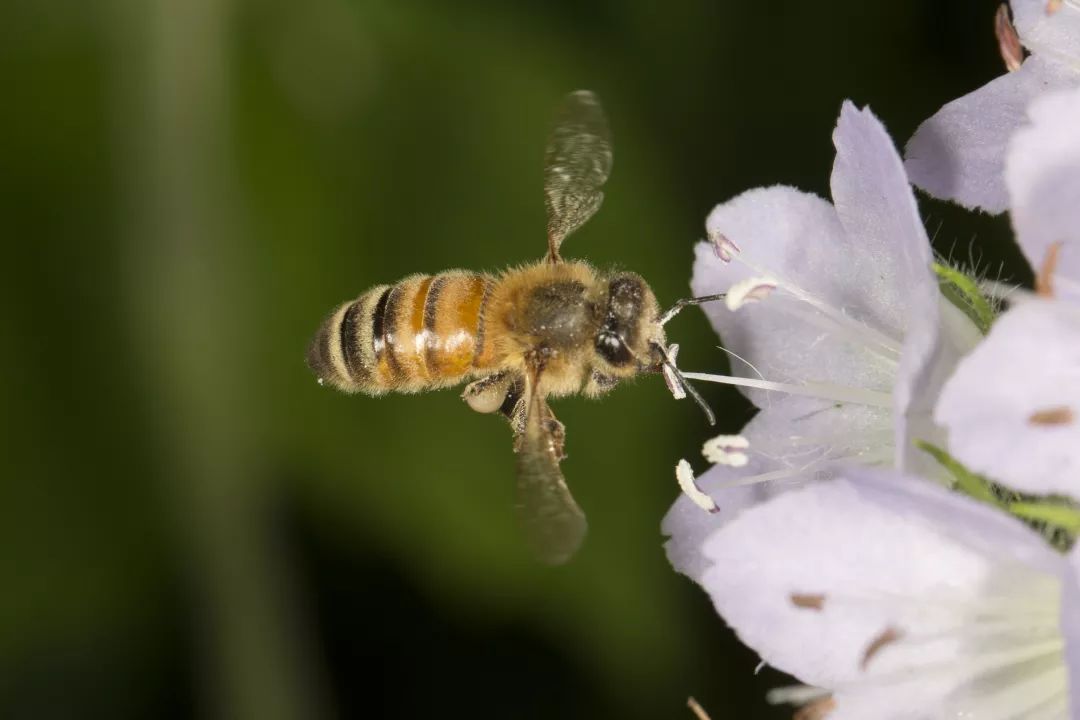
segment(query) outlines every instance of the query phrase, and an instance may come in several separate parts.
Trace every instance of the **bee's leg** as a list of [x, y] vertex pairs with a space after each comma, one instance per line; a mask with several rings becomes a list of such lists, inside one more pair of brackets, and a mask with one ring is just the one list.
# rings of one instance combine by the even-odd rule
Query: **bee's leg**
[[547, 406], [547, 416], [545, 419], [545, 424], [551, 440], [553, 444], [555, 458], [561, 461], [567, 457], [564, 450], [565, 442], [565, 426], [557, 419], [552, 411]]
[[620, 382], [620, 378], [593, 370], [582, 391], [587, 397], [599, 397], [609, 392]]
[[515, 377], [507, 387], [499, 411], [509, 422], [516, 437], [525, 429], [527, 404], [524, 397], [525, 383], [524, 376]]
[[513, 379], [508, 372], [500, 372], [482, 378], [467, 385], [462, 393], [462, 397], [473, 410], [482, 413], [491, 413], [500, 410]]

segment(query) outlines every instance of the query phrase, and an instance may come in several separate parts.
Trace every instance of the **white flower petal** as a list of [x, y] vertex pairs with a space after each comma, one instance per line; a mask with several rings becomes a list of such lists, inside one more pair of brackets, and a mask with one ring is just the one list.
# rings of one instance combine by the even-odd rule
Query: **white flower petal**
[[[739, 309], [737, 317], [719, 303], [705, 308], [726, 346], [755, 366], [764, 377], [776, 382], [809, 382], [857, 387], [888, 392], [908, 321], [906, 310], [914, 293], [936, 298], [937, 288], [929, 267], [929, 245], [897, 152], [883, 127], [868, 110], [859, 111], [846, 102], [833, 138], [838, 150], [832, 180], [838, 210], [817, 197], [783, 186], [749, 191], [714, 209], [706, 223], [710, 236], [722, 235], [741, 249], [738, 262], [723, 263], [710, 243], [698, 245], [692, 286], [696, 294], [720, 293], [766, 271], [778, 286], [765, 302]], [[761, 408], [770, 402], [761, 390], [746, 393]], [[735, 373], [749, 376], [754, 371], [736, 364]]]
[[[843, 230], [832, 207], [821, 198], [786, 187], [778, 186], [748, 191], [714, 209], [706, 223], [710, 231], [720, 230], [770, 271], [793, 277], [795, 282], [814, 283], [803, 289], [839, 303], [845, 290], [856, 295], [858, 278], [842, 268], [845, 254]], [[810, 376], [827, 383], [864, 379], [863, 387], [887, 388], [885, 376], [880, 372], [861, 378], [857, 376], [868, 368], [865, 352], [843, 345], [830, 360], [821, 360], [821, 343], [832, 343], [820, 326], [804, 321], [799, 312], [808, 313], [813, 310], [777, 292], [766, 302], [747, 306], [735, 313], [719, 302], [702, 306], [726, 347], [756, 367], [769, 380], [788, 382]], [[701, 243], [697, 246], [692, 285], [695, 296], [723, 292], [759, 274], [739, 262], [725, 263], [717, 257], [711, 244]], [[761, 408], [770, 401], [766, 392], [751, 390], [746, 393]], [[737, 362], [732, 367], [737, 375], [755, 376], [755, 372]], [[827, 281], [836, 278], [837, 290]]]
[[1012, 9], [1014, 24], [1021, 41], [1030, 51], [1049, 60], [1053, 60], [1071, 66], [1080, 74], [1080, 10], [1072, 0], [1064, 1], [1056, 12], [1048, 12], [1049, 0], [1011, 0], [1010, 5]]
[[934, 416], [949, 431], [949, 452], [970, 469], [1015, 489], [1036, 494], [1061, 493], [1080, 499], [1080, 307], [1066, 303], [1033, 300], [1013, 308], [998, 319], [986, 339], [960, 365], [943, 390]]
[[[921, 440], [942, 448], [947, 444], [944, 430], [933, 419], [934, 410], [942, 389], [959, 363], [982, 339], [980, 331], [963, 312], [939, 294], [932, 300], [912, 296], [911, 320], [894, 387], [894, 435], [897, 452], [895, 466], [902, 471], [915, 473], [923, 477], [947, 479], [936, 461], [916, 446], [915, 441]], [[927, 321], [937, 315], [938, 322]]]
[[[883, 126], [868, 110], [858, 111], [849, 103], [845, 103], [834, 139], [838, 152], [831, 183], [838, 214], [850, 237], [875, 239], [875, 245], [893, 247], [892, 261], [899, 266], [898, 276], [907, 282], [901, 290], [906, 308], [902, 326], [905, 340], [893, 388], [897, 466], [904, 470], [919, 460], [911, 436], [933, 439], [930, 417], [933, 400], [961, 354], [970, 349], [978, 335], [977, 329], [950, 305], [944, 304], [933, 272], [930, 246], [903, 166]], [[867, 278], [867, 292], [888, 295], [896, 291], [893, 287], [873, 287], [889, 281], [872, 276]], [[952, 322], [944, 328], [950, 331], [960, 329], [964, 333], [959, 352], [953, 346], [959, 341], [953, 332], [943, 333], [939, 313]]]
[[[751, 190], [716, 208], [707, 220], [710, 228], [719, 227], [773, 274], [783, 273], [785, 280], [797, 283], [806, 291], [839, 307], [863, 299], [859, 290], [860, 274], [869, 258], [848, 245], [833, 208], [821, 199], [788, 187]], [[778, 290], [764, 302], [741, 307], [736, 314], [718, 302], [703, 307], [726, 347], [757, 368], [756, 372], [740, 362], [733, 363], [733, 373], [748, 377], [760, 375], [777, 382], [797, 382], [808, 378], [821, 383], [846, 384], [888, 392], [890, 368], [865, 347], [836, 336], [815, 309]], [[697, 245], [692, 286], [695, 296], [723, 292], [758, 273], [738, 262], [726, 264], [717, 258], [710, 244]], [[758, 407], [766, 407], [771, 400], [767, 391], [749, 389], [746, 393]]]
[[1034, 269], [1042, 268], [1052, 244], [1063, 243], [1058, 259], [1057, 274], [1073, 282], [1064, 285], [1056, 284], [1055, 290], [1064, 297], [1080, 301], [1080, 132], [1080, 86], [1071, 90], [1048, 94], [1034, 101], [1027, 112], [1032, 123], [1016, 132], [1009, 146], [1005, 173], [1011, 204], [1011, 216], [1019, 244]]
[[892, 330], [893, 336], [902, 337], [908, 321], [904, 311], [915, 293], [929, 299], [938, 296], [937, 282], [931, 268], [931, 248], [902, 161], [885, 128], [869, 109], [857, 110], [850, 101], [845, 101], [833, 138], [837, 151], [831, 178], [831, 187], [834, 205], [851, 243], [872, 259], [876, 268], [867, 267], [859, 276], [862, 294], [872, 302], [880, 325]]
[[1061, 622], [1065, 640], [1065, 649], [1070, 699], [1070, 720], [1080, 720], [1080, 544], [1075, 544], [1068, 557], [1069, 574], [1063, 590]]
[[1065, 66], [1037, 56], [1030, 56], [1019, 70], [1002, 75], [979, 89], [947, 104], [921, 125], [908, 143], [905, 152], [907, 172], [912, 182], [933, 196], [954, 201], [968, 208], [977, 208], [996, 214], [1008, 209], [1008, 199], [1003, 176], [1007, 142], [1015, 130], [1023, 123], [1028, 102], [1042, 93], [1075, 86], [1080, 80], [1080, 75]]
[[811, 480], [826, 480], [834, 477], [834, 461], [842, 460], [889, 464], [892, 458], [888, 426], [889, 410], [858, 405], [839, 406], [807, 398], [780, 396], [772, 406], [759, 412], [745, 427], [739, 437], [746, 441], [746, 464], [738, 467], [717, 465], [696, 479], [698, 487], [716, 501], [720, 511], [712, 515], [703, 512], [687, 498], [680, 496], [663, 520], [662, 532], [671, 538], [666, 545], [669, 559], [677, 570], [699, 581], [707, 565], [702, 554], [702, 546], [706, 537], [745, 509], [777, 494], [799, 487]]
[[738, 470], [723, 466], [715, 466], [696, 479], [697, 487], [716, 502], [717, 509], [715, 513], [705, 511], [689, 497], [681, 493], [663, 519], [661, 527], [662, 533], [668, 537], [664, 547], [668, 558], [675, 570], [699, 582], [709, 565], [701, 550], [706, 537], [717, 529], [730, 521], [746, 508], [757, 504], [767, 497], [766, 487], [760, 484], [730, 486], [743, 474], [740, 470], [760, 472], [764, 464], [751, 460], [749, 465]]
[[[1010, 517], [918, 479], [881, 471], [851, 470], [851, 479], [813, 484], [747, 509], [707, 539], [704, 552], [713, 565], [702, 581], [721, 615], [763, 660], [809, 684], [838, 691], [841, 698], [893, 686], [875, 717], [907, 717], [903, 711], [921, 709], [928, 718], [946, 701], [959, 712], [980, 699], [970, 695], [973, 679], [992, 670], [997, 651], [1006, 665], [1026, 653], [1057, 660], [1057, 674], [1048, 678], [1052, 688], [1064, 684], [1056, 609], [1065, 562], [1034, 533]], [[1014, 632], [1005, 644], [982, 622], [1004, 622], [1003, 633]]]
[[[740, 308], [737, 316], [717, 305], [705, 309], [728, 349], [750, 364], [733, 363], [734, 374], [821, 390], [820, 397], [851, 397], [851, 388], [893, 394], [894, 419], [844, 403], [831, 407], [827, 402], [798, 406], [807, 418], [824, 411], [833, 422], [832, 432], [819, 432], [810, 424], [765, 442], [773, 447], [758, 450], [782, 459], [792, 453], [782, 445], [793, 434], [799, 437], [803, 454], [811, 451], [808, 440], [816, 436], [822, 444], [812, 450], [821, 455], [849, 458], [863, 454], [867, 429], [878, 432], [877, 448], [892, 448], [895, 437], [879, 435], [893, 427], [902, 448], [900, 467], [908, 467], [909, 417], [916, 420], [918, 438], [937, 439], [930, 417], [934, 395], [959, 356], [952, 338], [939, 338], [939, 290], [931, 266], [930, 246], [900, 159], [882, 124], [870, 113], [845, 102], [834, 136], [837, 154], [831, 181], [837, 209], [817, 198], [783, 186], [753, 191], [716, 208], [706, 222], [711, 236], [722, 235], [742, 248], [735, 263], [721, 263], [710, 245], [699, 245], [693, 285], [696, 295], [754, 286], [761, 266], [775, 276], [776, 289], [762, 304]], [[786, 399], [779, 393], [755, 389], [746, 391], [753, 402], [767, 411]], [[962, 350], [969, 349], [976, 329], [967, 322]], [[814, 303], [803, 302], [800, 295], [812, 296]]]

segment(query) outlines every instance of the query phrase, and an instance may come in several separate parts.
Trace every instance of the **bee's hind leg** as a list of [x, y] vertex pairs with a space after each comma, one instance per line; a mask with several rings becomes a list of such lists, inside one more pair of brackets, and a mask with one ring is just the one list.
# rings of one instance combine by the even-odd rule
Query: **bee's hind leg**
[[474, 410], [481, 413], [491, 413], [499, 410], [503, 402], [512, 379], [508, 372], [500, 372], [482, 378], [470, 383], [465, 387], [461, 397]]
[[473, 410], [483, 413], [491, 413], [498, 412], [508, 419], [516, 435], [524, 428], [525, 404], [522, 399], [525, 384], [523, 376], [517, 373], [501, 372], [474, 381], [465, 387], [462, 397]]

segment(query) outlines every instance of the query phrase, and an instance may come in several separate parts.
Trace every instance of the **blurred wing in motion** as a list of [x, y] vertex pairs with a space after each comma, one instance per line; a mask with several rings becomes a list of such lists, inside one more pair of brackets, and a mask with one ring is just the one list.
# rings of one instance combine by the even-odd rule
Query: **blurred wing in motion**
[[612, 165], [612, 153], [609, 128], [598, 98], [590, 91], [580, 90], [568, 95], [559, 111], [545, 154], [545, 197], [549, 251], [548, 260], [554, 263], [560, 261], [559, 248], [564, 238], [582, 225], [597, 211], [603, 199], [601, 188], [608, 178]]
[[537, 391], [537, 373], [532, 376], [528, 391], [525, 424], [515, 443], [517, 458], [517, 492], [516, 507], [520, 523], [533, 550], [542, 561], [553, 565], [565, 563], [581, 545], [587, 530], [587, 524], [584, 514], [571, 495], [559, 466], [563, 453], [564, 430], [562, 424], [555, 418], [546, 402]]

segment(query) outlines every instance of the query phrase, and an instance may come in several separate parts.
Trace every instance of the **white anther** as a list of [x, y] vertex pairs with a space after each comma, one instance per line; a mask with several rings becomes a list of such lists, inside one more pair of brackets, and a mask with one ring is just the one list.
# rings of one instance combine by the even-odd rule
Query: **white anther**
[[713, 231], [708, 234], [709, 240], [713, 246], [714, 251], [718, 258], [724, 263], [728, 263], [732, 260], [734, 256], [740, 252], [740, 248], [723, 234], [717, 231]]
[[767, 297], [777, 286], [777, 281], [770, 277], [765, 276], [761, 277], [752, 277], [743, 280], [730, 287], [724, 300], [729, 310], [734, 311], [747, 304], [760, 301]]
[[[686, 398], [686, 393], [682, 385], [678, 380], [673, 369], [665, 363], [661, 368], [663, 378], [670, 392], [677, 401]], [[667, 353], [673, 365], [678, 355], [679, 348], [679, 344], [672, 344], [667, 349]]]
[[699, 488], [690, 465], [684, 458], [676, 466], [676, 477], [681, 490], [698, 506], [707, 512], [714, 513], [718, 512], [719, 508], [713, 499]]
[[749, 443], [746, 437], [739, 435], [720, 435], [705, 442], [702, 449], [703, 456], [712, 463], [734, 467], [742, 467], [748, 464], [749, 458], [747, 453], [741, 452], [749, 447]]

